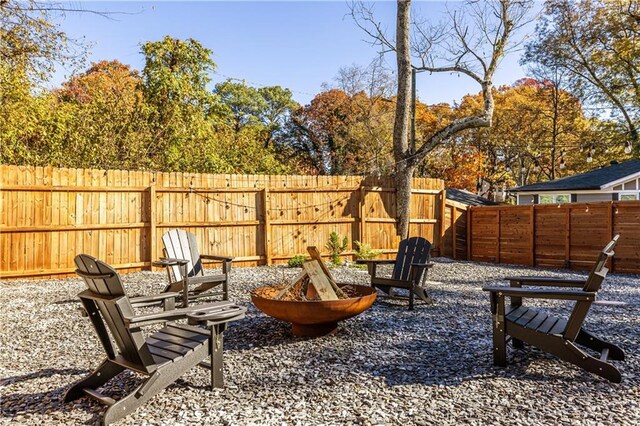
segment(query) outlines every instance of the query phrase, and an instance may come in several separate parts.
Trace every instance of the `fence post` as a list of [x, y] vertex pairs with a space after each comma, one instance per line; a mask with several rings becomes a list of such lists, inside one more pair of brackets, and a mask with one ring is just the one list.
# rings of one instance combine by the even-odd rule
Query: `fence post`
[[454, 260], [457, 259], [457, 248], [456, 244], [457, 236], [457, 207], [452, 205], [451, 208], [451, 217], [452, 239], [452, 257]]
[[[614, 201], [609, 202], [608, 210], [609, 232], [610, 236], [610, 240], [613, 239], [614, 233]], [[611, 258], [610, 266], [611, 272], [615, 272], [615, 256]]]
[[266, 261], [266, 265], [271, 265], [272, 260], [271, 257], [271, 228], [269, 214], [270, 196], [269, 189], [266, 185], [263, 191], [263, 200], [262, 211], [264, 222], [264, 250]]
[[571, 218], [571, 207], [567, 204], [565, 219], [565, 228], [566, 232], [565, 241], [565, 261], [564, 268], [571, 268], [570, 255], [570, 250]]
[[466, 240], [467, 246], [467, 261], [472, 261], [472, 213], [473, 207], [468, 205], [467, 210], [467, 227], [466, 225], [467, 231], [467, 242]]
[[501, 210], [498, 206], [496, 216], [496, 223], [497, 227], [496, 234], [497, 241], [496, 242], [496, 253], [495, 262], [499, 264], [500, 262], [500, 232], [501, 222], [500, 224], [501, 218]]
[[530, 208], [530, 244], [531, 250], [530, 255], [531, 257], [530, 262], [530, 266], [535, 266], [535, 206], [533, 203]]
[[439, 221], [440, 227], [439, 231], [440, 235], [438, 247], [439, 247], [439, 255], [444, 256], [445, 249], [444, 244], [445, 231], [446, 203], [446, 190], [442, 189], [440, 195], [440, 199], [441, 205], [440, 203]]
[[156, 190], [155, 181], [148, 187], [149, 195], [149, 243], [150, 257], [149, 261], [150, 263], [149, 268], [150, 272], [154, 270], [152, 263], [157, 252], [156, 231], [156, 203], [157, 199], [156, 194]]
[[366, 188], [363, 181], [361, 183], [359, 194], [359, 238], [361, 243], [367, 243], [365, 238], [366, 218], [365, 197], [366, 199]]

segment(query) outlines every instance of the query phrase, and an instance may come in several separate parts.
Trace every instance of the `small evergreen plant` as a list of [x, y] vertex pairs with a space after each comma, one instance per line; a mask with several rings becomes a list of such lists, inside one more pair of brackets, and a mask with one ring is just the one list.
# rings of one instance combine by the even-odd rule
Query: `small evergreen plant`
[[298, 267], [302, 267], [302, 266], [306, 259], [305, 255], [301, 254], [298, 254], [291, 258], [288, 262], [288, 266], [292, 268]]
[[334, 266], [338, 266], [342, 264], [340, 256], [347, 248], [348, 244], [348, 239], [345, 235], [342, 239], [339, 234], [334, 231], [330, 234], [328, 243], [324, 246], [328, 249], [331, 256], [331, 261]]
[[357, 259], [368, 260], [373, 259], [382, 253], [382, 251], [377, 249], [373, 249], [369, 244], [360, 242], [358, 241], [354, 241], [357, 248], [356, 251], [356, 255]]

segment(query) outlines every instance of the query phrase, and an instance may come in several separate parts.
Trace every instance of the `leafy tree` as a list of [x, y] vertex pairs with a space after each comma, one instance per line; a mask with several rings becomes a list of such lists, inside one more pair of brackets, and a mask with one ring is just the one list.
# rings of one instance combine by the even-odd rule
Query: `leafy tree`
[[243, 83], [234, 83], [230, 80], [216, 85], [215, 92], [218, 97], [218, 104], [222, 119], [227, 121], [238, 136], [245, 127], [253, 127], [257, 137], [263, 140], [264, 148], [268, 149], [273, 139], [280, 135], [292, 112], [300, 106], [293, 100], [291, 91], [278, 86], [273, 86], [258, 88], [247, 86]]
[[273, 141], [281, 135], [290, 117], [292, 112], [299, 108], [299, 104], [293, 100], [291, 90], [278, 86], [259, 87], [258, 92], [264, 100], [265, 106], [259, 113], [260, 120], [265, 127], [266, 133], [264, 147], [268, 148]]
[[[360, 3], [353, 7], [352, 14], [359, 26], [371, 36], [375, 43], [387, 51], [395, 51], [398, 71], [397, 100], [393, 142], [395, 166], [395, 178], [397, 221], [396, 234], [405, 237], [409, 230], [411, 180], [417, 167], [434, 148], [464, 130], [491, 126], [494, 106], [492, 81], [500, 60], [506, 53], [514, 31], [523, 24], [527, 8], [524, 2], [516, 0], [502, 0], [495, 2], [467, 1], [462, 8], [451, 13], [449, 22], [429, 27], [417, 26], [413, 47], [410, 42], [411, 20], [410, 16], [411, 2], [407, 0], [397, 0], [396, 34], [395, 41], [388, 38], [370, 9]], [[464, 117], [460, 117], [437, 129], [418, 147], [410, 143], [409, 130], [412, 59], [412, 48], [420, 64], [415, 70], [434, 72], [458, 73], [471, 78], [481, 86], [483, 99], [481, 108]]]
[[199, 147], [206, 147], [213, 130], [213, 124], [209, 119], [213, 111], [214, 96], [207, 88], [210, 78], [209, 73], [215, 69], [215, 64], [210, 57], [212, 52], [193, 39], [181, 40], [166, 36], [162, 41], [148, 42], [142, 46], [142, 52], [145, 56], [145, 66], [142, 72], [145, 99], [151, 110], [151, 124], [154, 142], [147, 148], [147, 156], [156, 159], [156, 164], [163, 170], [192, 170], [192, 162], [203, 161], [198, 157], [208, 155], [208, 151], [200, 152]]
[[295, 156], [301, 156], [310, 169], [316, 173], [327, 174], [358, 174], [385, 171], [390, 162], [388, 154], [390, 147], [392, 105], [379, 99], [372, 99], [362, 92], [357, 93], [351, 96], [339, 89], [331, 89], [317, 95], [310, 104], [296, 111], [293, 115], [288, 137], [285, 142]]
[[145, 103], [142, 88], [142, 79], [137, 71], [117, 61], [102, 61], [93, 65], [84, 73], [72, 78], [54, 93], [58, 98], [60, 104], [66, 104], [66, 108], [74, 108], [74, 123], [73, 132], [67, 135], [66, 149], [77, 154], [73, 159], [78, 167], [89, 167], [139, 169], [153, 167], [152, 159], [146, 156], [146, 150], [152, 139], [148, 123], [149, 117], [149, 109]]
[[[524, 79], [511, 86], [504, 86], [494, 89], [495, 108], [492, 128], [475, 129], [460, 133], [436, 149], [428, 158], [428, 171], [435, 171], [435, 176], [444, 178], [448, 184], [459, 183], [465, 189], [474, 190], [478, 179], [489, 185], [487, 193], [494, 194], [502, 188], [547, 180], [587, 170], [598, 164], [604, 164], [611, 151], [607, 153], [605, 147], [599, 144], [603, 137], [600, 128], [602, 123], [595, 119], [586, 117], [579, 100], [568, 92], [558, 89], [552, 82]], [[451, 113], [466, 116], [470, 111], [477, 110], [483, 102], [482, 94], [467, 95], [458, 107]], [[592, 155], [592, 163], [586, 163], [587, 154], [593, 146], [595, 150]]]
[[[0, 161], [4, 163], [23, 164], [46, 164], [50, 156], [47, 147], [50, 135], [42, 134], [40, 122], [56, 112], [49, 109], [52, 99], [37, 96], [43, 92], [37, 88], [37, 84], [45, 80], [53, 70], [55, 63], [63, 61], [72, 66], [83, 59], [83, 52], [80, 45], [69, 39], [51, 19], [65, 9], [50, 2], [38, 2], [34, 0], [2, 0], [0, 4]], [[48, 125], [56, 130], [59, 120], [51, 120]]]
[[638, 121], [637, 110], [640, 106], [640, 18], [640, 2], [625, 0], [548, 0], [545, 4], [545, 13], [536, 29], [536, 37], [526, 47], [524, 62], [549, 69], [560, 69], [566, 71], [570, 79], [570, 87], [585, 101], [597, 104], [611, 105], [618, 113], [636, 147], [636, 154], [638, 154]]
[[26, 73], [30, 81], [37, 80], [45, 80], [53, 70], [56, 62], [64, 62], [68, 65], [76, 65], [84, 59], [84, 48], [81, 44], [70, 38], [54, 22], [52, 18], [70, 10], [55, 3], [32, 0], [1, 0], [0, 5], [0, 62], [4, 68], [15, 69], [22, 73]]

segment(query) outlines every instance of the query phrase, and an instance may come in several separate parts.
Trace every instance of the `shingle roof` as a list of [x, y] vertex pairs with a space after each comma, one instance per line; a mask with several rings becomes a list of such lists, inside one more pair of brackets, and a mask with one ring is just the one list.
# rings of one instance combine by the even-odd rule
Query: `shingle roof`
[[446, 188], [446, 198], [450, 200], [462, 203], [468, 205], [476, 206], [487, 205], [495, 205], [500, 204], [485, 198], [467, 191], [462, 190], [453, 188]]
[[640, 161], [635, 159], [592, 170], [588, 172], [558, 179], [551, 181], [527, 185], [509, 190], [512, 192], [537, 191], [570, 190], [581, 190], [600, 189], [602, 186], [634, 174], [640, 172]]

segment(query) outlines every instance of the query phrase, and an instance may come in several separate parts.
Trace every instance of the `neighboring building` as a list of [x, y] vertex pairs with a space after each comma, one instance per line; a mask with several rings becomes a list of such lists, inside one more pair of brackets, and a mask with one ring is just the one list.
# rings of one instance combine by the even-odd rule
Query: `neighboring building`
[[501, 204], [475, 194], [471, 192], [459, 189], [451, 188], [446, 188], [446, 199], [454, 201], [467, 205], [472, 206], [479, 206], [496, 205]]
[[580, 202], [591, 202], [621, 200], [640, 200], [640, 160], [630, 160], [620, 163], [614, 162], [610, 165], [584, 173], [550, 181], [522, 186], [509, 191], [517, 195], [517, 205]]

